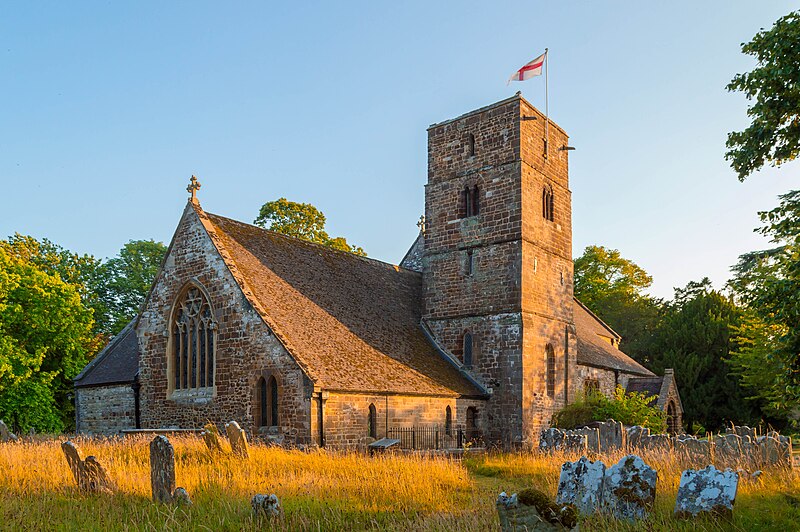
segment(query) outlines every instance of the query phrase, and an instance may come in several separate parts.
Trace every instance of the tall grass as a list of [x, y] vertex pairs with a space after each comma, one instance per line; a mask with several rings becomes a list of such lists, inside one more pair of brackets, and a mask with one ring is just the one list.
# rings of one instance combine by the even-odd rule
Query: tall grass
[[[561, 463], [578, 458], [570, 455], [493, 454], [460, 460], [412, 455], [388, 455], [373, 457], [351, 452], [298, 452], [253, 445], [249, 461], [227, 456], [211, 456], [197, 437], [171, 437], [176, 453], [177, 485], [187, 488], [195, 504], [187, 509], [158, 504], [150, 501], [149, 437], [114, 440], [73, 439], [85, 456], [94, 454], [107, 469], [118, 486], [115, 495], [91, 495], [78, 492], [60, 448], [60, 441], [42, 440], [0, 445], [0, 528], [14, 530], [410, 530], [498, 530], [494, 501], [501, 489], [511, 492], [533, 485], [555, 496]], [[740, 483], [739, 495], [732, 522], [709, 519], [687, 522], [671, 518], [683, 460], [671, 453], [646, 453], [643, 458], [659, 472], [656, 507], [650, 520], [637, 528], [598, 516], [583, 520], [582, 530], [797, 530], [800, 519], [800, 482], [797, 472], [779, 469], [767, 470], [758, 481]], [[285, 511], [283, 520], [265, 523], [252, 517], [248, 501], [256, 493], [277, 493]], [[620, 452], [603, 458], [608, 465], [623, 457]]]

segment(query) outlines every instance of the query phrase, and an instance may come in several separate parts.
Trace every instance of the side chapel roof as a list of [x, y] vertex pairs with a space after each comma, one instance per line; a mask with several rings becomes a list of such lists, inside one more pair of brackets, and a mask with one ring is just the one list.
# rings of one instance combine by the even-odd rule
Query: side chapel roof
[[321, 388], [336, 391], [409, 393], [415, 395], [482, 396], [486, 393], [469, 379], [428, 340], [421, 327], [422, 280], [418, 273], [375, 260], [304, 241], [203, 211], [198, 204], [192, 204], [202, 223], [248, 300], [310, 378]]
[[117, 384], [133, 383], [138, 373], [139, 350], [138, 339], [134, 328], [135, 318], [122, 329], [109, 343], [73, 380], [76, 388]]
[[610, 333], [619, 339], [617, 334], [578, 300], [573, 298], [574, 304], [573, 316], [577, 334], [578, 351], [577, 356], [577, 364], [582, 365], [611, 369], [642, 376], [654, 376], [652, 372], [631, 358], [609, 342], [600, 337], [603, 336], [608, 337]]

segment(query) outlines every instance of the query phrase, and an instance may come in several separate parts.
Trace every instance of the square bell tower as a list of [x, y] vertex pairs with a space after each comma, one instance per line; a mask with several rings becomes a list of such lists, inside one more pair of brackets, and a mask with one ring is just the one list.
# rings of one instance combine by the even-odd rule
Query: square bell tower
[[547, 425], [553, 413], [572, 399], [577, 342], [574, 334], [571, 199], [568, 180], [568, 136], [518, 93], [512, 97], [428, 128], [428, 180], [425, 191], [425, 225], [423, 261], [424, 321], [442, 347], [451, 352], [472, 375], [491, 391], [491, 396], [477, 424], [485, 430], [489, 440], [509, 446], [538, 440], [539, 431]]

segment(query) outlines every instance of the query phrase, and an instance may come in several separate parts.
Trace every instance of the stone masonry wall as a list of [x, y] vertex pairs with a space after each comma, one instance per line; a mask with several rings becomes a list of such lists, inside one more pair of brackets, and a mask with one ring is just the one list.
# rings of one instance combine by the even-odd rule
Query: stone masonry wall
[[[548, 423], [553, 412], [574, 396], [576, 384], [571, 378], [577, 358], [572, 311], [573, 276], [571, 250], [571, 196], [568, 186], [567, 135], [556, 125], [549, 123], [549, 147], [545, 158], [545, 121], [543, 115], [518, 96], [429, 127], [429, 170], [426, 188], [426, 226], [423, 271], [425, 307], [424, 316], [439, 343], [460, 358], [464, 331], [472, 332], [475, 342], [473, 375], [491, 389], [492, 397], [486, 410], [489, 435], [495, 440], [507, 443], [537, 440], [540, 428]], [[546, 394], [545, 345], [552, 344], [556, 357], [556, 392], [552, 398]], [[462, 204], [462, 190], [478, 186], [480, 209], [477, 216], [466, 217]], [[542, 193], [546, 186], [553, 189], [554, 221], [543, 218]], [[471, 254], [472, 270], [467, 266]]]
[[118, 434], [122, 429], [135, 429], [135, 396], [131, 383], [118, 385], [76, 388], [76, 401], [77, 421], [76, 432], [89, 435], [111, 435]]
[[[202, 211], [196, 211], [189, 203], [176, 231], [163, 269], [156, 281], [141, 317], [137, 331], [142, 354], [140, 362], [141, 404], [141, 422], [143, 428], [177, 427], [197, 428], [210, 421], [222, 427], [225, 422], [236, 419], [245, 430], [255, 431], [256, 383], [260, 377], [276, 376], [279, 387], [279, 422], [281, 426], [297, 428], [301, 442], [310, 436], [311, 383], [247, 301], [205, 230], [201, 221]], [[172, 390], [169, 374], [171, 368], [169, 322], [175, 301], [190, 282], [206, 290], [218, 325], [214, 387], [195, 390]]]

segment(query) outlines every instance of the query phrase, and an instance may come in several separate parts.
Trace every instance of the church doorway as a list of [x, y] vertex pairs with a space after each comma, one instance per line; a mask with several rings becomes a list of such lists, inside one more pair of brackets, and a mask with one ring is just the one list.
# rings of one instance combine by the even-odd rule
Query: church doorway
[[471, 406], [466, 409], [466, 435], [467, 441], [471, 441], [480, 437], [478, 427], [478, 413], [476, 407]]
[[677, 434], [680, 428], [675, 405], [673, 401], [669, 401], [667, 408], [667, 429], [670, 434]]

